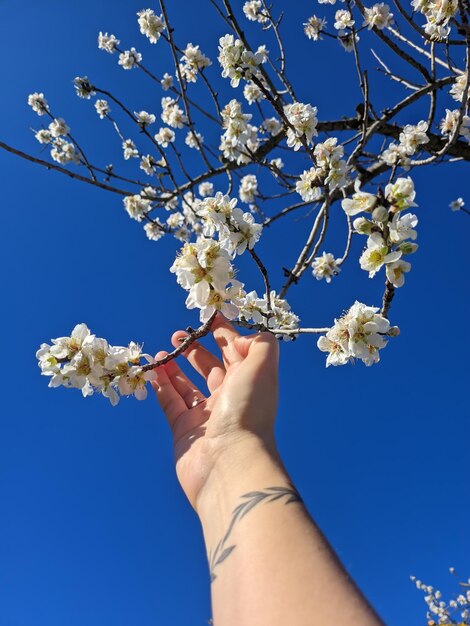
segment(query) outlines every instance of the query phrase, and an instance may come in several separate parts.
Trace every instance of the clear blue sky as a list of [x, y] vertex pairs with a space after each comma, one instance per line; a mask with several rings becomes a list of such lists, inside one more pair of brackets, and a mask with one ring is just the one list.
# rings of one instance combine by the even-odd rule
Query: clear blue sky
[[[140, 227], [126, 216], [118, 196], [89, 187], [0, 151], [2, 221], [0, 251], [3, 344], [0, 446], [0, 626], [193, 626], [206, 624], [210, 614], [208, 573], [200, 528], [174, 477], [170, 435], [152, 396], [143, 404], [129, 398], [114, 409], [99, 396], [84, 400], [78, 392], [48, 389], [33, 356], [39, 343], [68, 332], [81, 321], [116, 344], [143, 340], [149, 352], [168, 347], [171, 331], [197, 322], [196, 315], [183, 309], [185, 295], [167, 269], [175, 252], [175, 241], [148, 242]], [[468, 356], [468, 215], [450, 213], [448, 202], [468, 191], [468, 165], [416, 173], [420, 249], [413, 259], [413, 270], [392, 306], [391, 318], [403, 331], [384, 351], [380, 365], [324, 369], [324, 357], [309, 338], [282, 346], [281, 396], [277, 434], [283, 458], [307, 505], [351, 573], [388, 624], [411, 626], [425, 624], [425, 604], [408, 579], [412, 573], [446, 590], [453, 585], [446, 569], [451, 565], [470, 576]], [[161, 93], [136, 73], [117, 69], [117, 60], [96, 49], [97, 31], [111, 31], [144, 54], [144, 61], [160, 71], [171, 69], [161, 46], [152, 47], [139, 35], [134, 15], [142, 6], [140, 1], [0, 1], [0, 48], [2, 57], [0, 139], [38, 155], [41, 149], [28, 130], [40, 121], [26, 105], [27, 93], [43, 90], [56, 112], [63, 116], [96, 163], [120, 162], [118, 143], [97, 117], [90, 102], [77, 100], [70, 80], [82, 74], [120, 94], [133, 110], [157, 110]], [[289, 67], [303, 99], [318, 105], [320, 119], [352, 113], [360, 99], [351, 58], [327, 40], [319, 48], [301, 36], [300, 23], [312, 13], [324, 11], [313, 3], [291, 3], [286, 21], [287, 47], [298, 46]], [[325, 325], [356, 299], [378, 304], [383, 282], [369, 280], [356, 261], [363, 241], [356, 241], [350, 262], [331, 286], [306, 278], [304, 287], [292, 287], [290, 301], [306, 324]], [[203, 2], [169, 2], [179, 44], [198, 43], [214, 59], [217, 38], [225, 29], [210, 10], [202, 12]], [[280, 265], [291, 265], [297, 249], [285, 247], [286, 236], [297, 247], [310, 221], [275, 224], [260, 242], [259, 252], [273, 270], [275, 284], [281, 282]], [[327, 247], [339, 255], [343, 241], [332, 235]], [[383, 101], [391, 88], [385, 81], [375, 83]], [[241, 264], [247, 283], [253, 274], [249, 259]]]

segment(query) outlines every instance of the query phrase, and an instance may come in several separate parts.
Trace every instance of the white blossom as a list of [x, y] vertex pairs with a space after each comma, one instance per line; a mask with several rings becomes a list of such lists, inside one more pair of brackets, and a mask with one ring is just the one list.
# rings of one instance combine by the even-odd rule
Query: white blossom
[[167, 124], [173, 128], [182, 128], [187, 122], [187, 118], [182, 109], [178, 105], [177, 101], [170, 97], [163, 97], [161, 101], [162, 109], [161, 118], [163, 122]]
[[134, 112], [135, 115], [137, 119], [138, 124], [143, 128], [145, 128], [149, 125], [153, 124], [156, 120], [156, 116], [145, 111], [142, 111], [138, 112]]
[[164, 148], [168, 147], [169, 144], [174, 142], [175, 138], [175, 132], [171, 128], [167, 127], [161, 127], [157, 133], [154, 136], [155, 141], [162, 147]]
[[189, 147], [195, 149], [200, 149], [200, 146], [204, 143], [204, 138], [201, 133], [197, 132], [198, 131], [189, 130], [185, 138], [185, 144]]
[[45, 98], [43, 93], [34, 92], [28, 96], [28, 104], [33, 110], [35, 112], [40, 116], [42, 116], [49, 112], [48, 104]]
[[453, 201], [449, 204], [449, 208], [453, 211], [457, 211], [461, 209], [461, 208], [465, 206], [465, 203], [461, 197], [460, 197]]
[[252, 175], [245, 175], [241, 180], [239, 188], [239, 197], [241, 201], [247, 203], [251, 203], [255, 201], [255, 198], [258, 194], [258, 182], [256, 176], [251, 174]]
[[325, 279], [327, 283], [330, 283], [333, 276], [335, 276], [341, 271], [334, 256], [330, 253], [323, 252], [323, 254], [313, 260], [312, 265], [313, 276], [318, 280]]
[[305, 138], [307, 145], [312, 141], [312, 137], [318, 135], [316, 127], [318, 122], [317, 117], [317, 108], [307, 104], [296, 102], [284, 106], [284, 113], [291, 126], [287, 130], [287, 145], [297, 151], [302, 145], [301, 138]]
[[110, 108], [109, 104], [106, 100], [102, 99], [97, 99], [99, 100], [96, 100], [94, 105], [97, 113], [101, 119], [103, 119], [107, 116], [108, 116], [110, 112]]
[[315, 15], [312, 15], [307, 22], [303, 24], [304, 28], [304, 32], [307, 37], [313, 41], [317, 41], [321, 39], [320, 34], [325, 27], [327, 22], [325, 18], [320, 18]]
[[[388, 320], [378, 313], [379, 309], [375, 307], [369, 307], [357, 301], [341, 318], [335, 320], [334, 324], [325, 335], [319, 338], [317, 345], [320, 350], [328, 353], [326, 366], [334, 366], [343, 365], [355, 359], [359, 359], [369, 366], [379, 361], [379, 352], [387, 343], [385, 336], [392, 331]], [[398, 329], [394, 328], [392, 334], [397, 334]]]
[[400, 250], [390, 251], [389, 247], [383, 239], [381, 233], [375, 232], [368, 237], [367, 246], [360, 258], [360, 265], [362, 269], [369, 272], [369, 277], [372, 278], [381, 269], [384, 264], [392, 263], [400, 259], [402, 255]]
[[232, 87], [237, 87], [242, 78], [250, 80], [252, 76], [258, 75], [258, 66], [266, 61], [266, 52], [265, 48], [260, 48], [254, 53], [247, 50], [241, 40], [235, 39], [233, 35], [227, 34], [219, 39], [219, 53], [218, 60], [222, 68], [222, 76], [225, 78], [230, 78], [230, 83]]
[[213, 195], [214, 188], [213, 183], [206, 181], [204, 181], [199, 185], [198, 190], [199, 195], [204, 198], [208, 196]]
[[400, 260], [390, 263], [386, 265], [386, 276], [389, 281], [395, 287], [397, 288], [402, 287], [405, 281], [404, 274], [410, 271], [411, 267], [410, 263], [400, 259]]
[[264, 15], [263, 10], [262, 4], [261, 0], [249, 0], [244, 3], [243, 7], [243, 11], [247, 19], [251, 21], [256, 21], [260, 23], [265, 23], [268, 19], [266, 15]]
[[158, 220], [154, 220], [154, 221], [146, 223], [144, 226], [145, 233], [149, 240], [156, 241], [162, 238], [165, 233], [163, 225]]
[[77, 77], [73, 80], [77, 96], [84, 99], [89, 99], [96, 94], [95, 88], [93, 87], [88, 78], [89, 77], [83, 76], [85, 77]]
[[296, 191], [301, 197], [304, 202], [310, 202], [318, 200], [322, 196], [321, 180], [319, 177], [319, 170], [313, 167], [308, 170], [306, 170], [300, 175], [299, 180], [296, 184]]
[[368, 29], [375, 27], [381, 30], [390, 26], [393, 22], [393, 15], [390, 11], [390, 7], [384, 3], [378, 3], [369, 8], [364, 8], [364, 25], [368, 26]]
[[138, 23], [141, 33], [148, 38], [150, 43], [155, 44], [160, 37], [165, 27], [162, 16], [157, 16], [152, 9], [145, 9], [137, 12], [138, 19]]
[[141, 53], [137, 52], [133, 46], [131, 49], [120, 53], [118, 63], [124, 68], [122, 69], [128, 70], [132, 69], [137, 66], [137, 64], [141, 62], [142, 58]]
[[400, 213], [395, 213], [391, 222], [389, 225], [389, 237], [391, 242], [396, 243], [400, 243], [408, 239], [415, 240], [417, 237], [417, 233], [414, 229], [418, 223], [418, 219], [416, 215], [410, 213], [400, 216]]
[[122, 144], [123, 154], [125, 160], [129, 160], [131, 158], [137, 158], [139, 157], [139, 153], [134, 143], [131, 139], [125, 139]]
[[336, 11], [335, 15], [335, 19], [334, 28], [338, 30], [341, 34], [348, 28], [352, 28], [356, 22], [352, 17], [351, 13], [347, 10], [340, 9]]
[[126, 196], [123, 200], [124, 206], [127, 212], [131, 218], [139, 222], [143, 219], [144, 215], [150, 210], [151, 206], [151, 201], [147, 199], [143, 198], [137, 194]]
[[98, 38], [98, 47], [103, 50], [109, 53], [113, 53], [120, 42], [113, 34], [109, 35], [105, 33], [100, 32]]
[[51, 136], [55, 138], [67, 135], [69, 133], [70, 129], [66, 123], [62, 118], [56, 118], [48, 126]]
[[74, 145], [72, 143], [65, 140], [59, 137], [53, 141], [53, 145], [51, 149], [51, 156], [53, 160], [63, 165], [70, 163], [79, 163], [79, 157]]
[[50, 131], [45, 129], [41, 129], [35, 133], [35, 137], [38, 142], [42, 144], [47, 144], [51, 143], [52, 139], [52, 135]]
[[370, 212], [377, 206], [377, 199], [376, 195], [369, 193], [360, 191], [360, 180], [356, 179], [354, 187], [355, 191], [351, 199], [347, 198], [342, 201], [342, 207], [348, 216], [354, 216], [361, 212]]
[[385, 198], [394, 206], [396, 210], [402, 210], [410, 207], [414, 207], [418, 205], [413, 201], [416, 195], [413, 180], [409, 177], [405, 178], [398, 178], [395, 183], [389, 183], [385, 188]]
[[174, 80], [172, 75], [165, 73], [162, 78], [160, 82], [163, 90], [166, 91], [173, 87]]

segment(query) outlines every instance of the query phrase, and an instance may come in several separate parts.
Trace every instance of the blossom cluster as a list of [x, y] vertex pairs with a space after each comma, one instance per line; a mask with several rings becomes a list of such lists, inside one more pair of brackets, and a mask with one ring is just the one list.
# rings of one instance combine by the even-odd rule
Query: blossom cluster
[[253, 115], [243, 113], [240, 102], [233, 98], [221, 111], [222, 125], [224, 132], [222, 135], [219, 148], [222, 153], [224, 158], [230, 161], [234, 161], [238, 164], [247, 163], [251, 161], [250, 153], [255, 152], [259, 144], [259, 139], [257, 134], [258, 128], [250, 123]]
[[334, 366], [343, 365], [355, 359], [362, 360], [367, 367], [378, 362], [380, 358], [379, 352], [387, 343], [386, 336], [396, 336], [399, 332], [398, 327], [391, 327], [389, 321], [379, 313], [378, 307], [371, 307], [356, 301], [343, 316], [335, 320], [334, 324], [328, 331], [325, 336], [321, 336], [318, 340], [317, 345], [320, 350], [328, 353], [326, 366]]
[[289, 124], [287, 131], [287, 145], [297, 151], [303, 145], [303, 141], [310, 145], [313, 136], [317, 136], [317, 108], [310, 105], [298, 102], [295, 102], [284, 106], [284, 113]]
[[75, 326], [70, 336], [52, 339], [52, 344], [43, 343], [36, 354], [42, 375], [50, 377], [49, 387], [63, 387], [80, 389], [84, 397], [99, 393], [108, 398], [113, 406], [119, 402], [120, 396], [134, 395], [139, 400], [145, 399], [147, 395], [146, 382], [156, 377], [153, 370], [144, 371], [140, 363], [142, 357], [152, 364], [153, 358], [149, 355], [142, 353], [142, 346], [132, 342], [126, 347], [110, 345], [107, 341], [92, 334], [86, 325], [82, 323]]
[[[428, 607], [427, 616], [429, 626], [435, 626], [442, 625], [449, 626], [453, 625], [458, 626], [465, 626], [470, 624], [470, 579], [463, 583], [459, 583], [463, 590], [455, 597], [447, 602], [443, 600], [441, 591], [431, 585], [427, 585], [414, 576], [410, 576], [416, 587], [416, 588], [424, 593], [424, 599]], [[452, 566], [449, 570], [451, 574], [455, 574], [455, 570]]]
[[344, 156], [344, 149], [342, 145], [337, 145], [337, 138], [329, 138], [325, 142], [316, 144], [314, 151], [316, 166], [306, 170], [300, 175], [299, 180], [296, 184], [296, 191], [306, 203], [319, 200], [323, 193], [323, 189], [327, 184], [330, 191], [344, 187], [349, 180], [349, 168], [346, 162], [342, 157]]
[[386, 164], [391, 166], [398, 164], [405, 166], [409, 163], [409, 157], [415, 154], [421, 147], [429, 142], [429, 138], [427, 134], [428, 128], [428, 123], [424, 121], [420, 121], [417, 125], [405, 125], [399, 136], [399, 143], [397, 144], [392, 142], [387, 149], [383, 151], [380, 157]]
[[187, 82], [196, 82], [197, 78], [198, 72], [212, 64], [211, 60], [201, 52], [198, 45], [193, 45], [192, 43], [188, 43], [180, 60], [179, 64], [179, 68], [182, 75]]
[[458, 11], [458, 0], [412, 0], [411, 5], [414, 10], [422, 14], [426, 19], [426, 23], [424, 29], [425, 32], [431, 39], [438, 40], [446, 39], [450, 32], [450, 23]]
[[230, 83], [232, 87], [237, 87], [241, 79], [249, 80], [254, 76], [259, 76], [259, 66], [267, 61], [268, 53], [265, 46], [260, 46], [256, 52], [248, 51], [240, 39], [235, 39], [233, 35], [228, 34], [220, 38], [219, 43], [219, 53], [218, 60], [222, 68], [222, 77], [230, 79]]
[[[243, 297], [239, 306], [239, 314], [241, 319], [248, 322], [274, 330], [292, 331], [298, 328], [299, 324], [299, 317], [291, 311], [291, 307], [286, 300], [279, 297], [273, 289], [269, 295], [269, 303], [265, 293], [261, 299], [255, 290], [248, 293]], [[287, 334], [276, 335], [285, 340], [292, 338]]]
[[409, 213], [402, 215], [403, 210], [418, 205], [414, 202], [415, 194], [413, 180], [409, 178], [398, 178], [395, 183], [388, 183], [383, 194], [373, 194], [360, 191], [360, 181], [356, 181], [354, 194], [351, 199], [344, 199], [341, 204], [345, 212], [351, 216], [364, 212], [368, 213], [370, 218], [362, 217], [356, 218], [352, 224], [357, 233], [368, 235], [367, 246], [360, 258], [360, 267], [369, 273], [370, 279], [385, 265], [387, 279], [395, 287], [401, 287], [404, 283], [404, 274], [410, 271], [412, 264], [403, 260], [403, 256], [413, 253], [417, 250], [417, 244], [413, 243], [417, 236], [415, 228], [418, 222], [416, 215]]

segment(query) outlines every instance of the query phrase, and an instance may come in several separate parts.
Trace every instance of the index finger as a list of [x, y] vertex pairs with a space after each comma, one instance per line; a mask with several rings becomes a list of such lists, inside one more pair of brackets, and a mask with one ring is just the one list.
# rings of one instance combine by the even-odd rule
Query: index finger
[[241, 356], [235, 345], [235, 339], [241, 336], [239, 332], [229, 323], [223, 315], [219, 312], [214, 319], [211, 326], [211, 331], [218, 346], [221, 351], [224, 363], [227, 366], [237, 361], [241, 360]]

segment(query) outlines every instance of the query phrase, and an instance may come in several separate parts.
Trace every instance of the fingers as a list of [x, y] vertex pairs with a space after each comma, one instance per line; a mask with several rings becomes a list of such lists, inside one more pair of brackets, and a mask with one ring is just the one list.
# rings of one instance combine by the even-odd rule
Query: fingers
[[218, 312], [211, 326], [211, 330], [215, 340], [222, 353], [223, 361], [226, 367], [237, 361], [242, 360], [240, 355], [234, 343], [235, 341], [240, 335], [230, 323], [225, 318], [221, 313]]
[[[187, 409], [187, 405], [181, 396], [174, 387], [163, 365], [154, 369], [155, 377], [151, 382], [153, 388], [156, 394], [159, 403], [164, 413], [171, 428], [172, 428], [179, 416]], [[160, 352], [156, 355], [156, 359], [163, 358], [168, 353], [164, 352]]]
[[203, 400], [206, 399], [204, 395], [198, 388], [183, 372], [174, 359], [164, 365], [165, 371], [173, 387], [185, 403], [185, 408], [193, 408]]
[[[197, 372], [205, 378], [208, 388], [211, 393], [221, 384], [225, 376], [225, 369], [222, 361], [205, 348], [195, 340], [183, 354]], [[189, 334], [184, 331], [178, 331], [173, 334], [171, 341], [174, 347], [180, 346], [180, 340]]]

